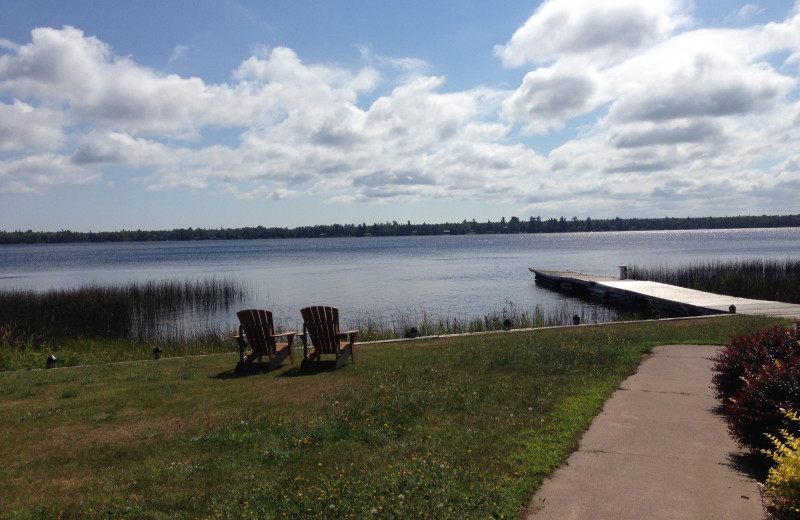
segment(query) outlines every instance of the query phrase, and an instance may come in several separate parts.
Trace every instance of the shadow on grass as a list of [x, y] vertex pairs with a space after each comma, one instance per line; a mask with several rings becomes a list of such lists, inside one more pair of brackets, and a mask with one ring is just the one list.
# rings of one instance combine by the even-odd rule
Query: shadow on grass
[[307, 361], [301, 362], [299, 367], [293, 367], [281, 374], [281, 377], [295, 377], [312, 375], [335, 370], [335, 361], [322, 360], [320, 361], [315, 361], [311, 362]]
[[[242, 367], [236, 367], [219, 373], [211, 377], [215, 379], [236, 379], [258, 375], [262, 375], [284, 369], [285, 365], [281, 365], [271, 370], [268, 369], [268, 363], [261, 364], [249, 364]], [[279, 377], [296, 377], [314, 375], [321, 373], [335, 370], [335, 361], [325, 361], [303, 362], [298, 366], [292, 366], [281, 373]], [[342, 369], [346, 368], [346, 364]]]

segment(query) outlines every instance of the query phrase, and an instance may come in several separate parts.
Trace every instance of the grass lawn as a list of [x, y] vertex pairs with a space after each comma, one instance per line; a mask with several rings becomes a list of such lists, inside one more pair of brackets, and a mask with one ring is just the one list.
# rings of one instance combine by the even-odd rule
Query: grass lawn
[[358, 518], [519, 518], [541, 481], [563, 462], [610, 394], [653, 346], [666, 343], [726, 343], [732, 335], [760, 330], [774, 323], [774, 319], [734, 316], [721, 318], [616, 324], [521, 331], [356, 346], [356, 363], [335, 372], [302, 373], [295, 365], [271, 373], [234, 377], [232, 371], [239, 355], [229, 354], [78, 367], [0, 373], [0, 518]]

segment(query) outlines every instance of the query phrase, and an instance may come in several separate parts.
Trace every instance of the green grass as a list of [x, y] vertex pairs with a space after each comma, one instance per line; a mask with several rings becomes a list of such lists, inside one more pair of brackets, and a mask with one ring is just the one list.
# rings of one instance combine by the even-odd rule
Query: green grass
[[236, 355], [228, 354], [45, 370], [0, 373], [0, 519], [38, 518], [383, 518], [519, 518], [541, 481], [563, 462], [606, 399], [654, 345], [666, 343], [725, 343], [733, 335], [762, 329], [774, 322], [768, 318], [729, 317], [544, 329], [357, 346], [356, 363], [335, 372], [304, 373], [292, 365], [268, 374], [233, 377]]

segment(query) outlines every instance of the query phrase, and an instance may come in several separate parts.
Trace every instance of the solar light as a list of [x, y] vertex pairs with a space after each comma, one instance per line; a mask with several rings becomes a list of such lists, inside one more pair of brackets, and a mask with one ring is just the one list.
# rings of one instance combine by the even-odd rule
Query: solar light
[[163, 350], [160, 346], [156, 346], [153, 350], [153, 358], [156, 360], [161, 359], [163, 351]]
[[52, 354], [47, 358], [46, 365], [46, 369], [52, 369], [57, 368], [57, 358], [53, 355]]

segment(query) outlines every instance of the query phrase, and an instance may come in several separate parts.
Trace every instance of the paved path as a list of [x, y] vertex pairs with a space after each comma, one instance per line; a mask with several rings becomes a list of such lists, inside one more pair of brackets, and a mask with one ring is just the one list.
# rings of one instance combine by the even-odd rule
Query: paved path
[[636, 374], [628, 378], [609, 400], [582, 439], [578, 450], [570, 456], [566, 466], [556, 471], [543, 485], [534, 497], [526, 520], [582, 520], [701, 519], [752, 520], [764, 518], [756, 482], [735, 469], [731, 457], [738, 453], [736, 444], [728, 435], [724, 419], [715, 413], [717, 405], [711, 390], [711, 364], [708, 360], [720, 347], [689, 345], [659, 346], [643, 361]]

